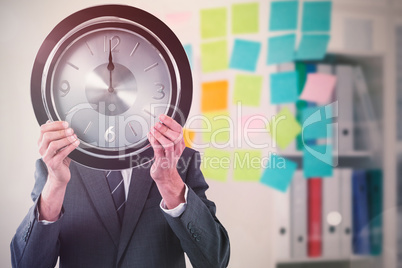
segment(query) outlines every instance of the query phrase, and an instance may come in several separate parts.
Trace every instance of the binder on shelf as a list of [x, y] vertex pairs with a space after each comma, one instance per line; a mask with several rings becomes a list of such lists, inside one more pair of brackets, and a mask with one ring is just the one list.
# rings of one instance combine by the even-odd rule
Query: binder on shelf
[[382, 170], [379, 169], [367, 170], [367, 178], [369, 202], [369, 218], [370, 222], [369, 226], [370, 230], [370, 251], [371, 255], [381, 255], [382, 251], [382, 211], [383, 189], [383, 185]]
[[322, 178], [309, 178], [307, 183], [308, 187], [308, 236], [307, 251], [308, 257], [320, 257], [322, 254]]
[[366, 172], [363, 170], [354, 170], [352, 174], [352, 178], [353, 208], [353, 232], [352, 239], [353, 253], [359, 255], [366, 255], [370, 254], [369, 222], [368, 199], [368, 193], [366, 176]]
[[338, 124], [334, 139], [334, 140], [339, 142], [336, 144], [339, 153], [341, 153], [354, 150], [354, 146], [353, 105], [354, 74], [354, 70], [352, 66], [344, 65], [335, 65], [335, 73], [337, 77], [336, 91], [336, 98], [338, 101]]
[[290, 257], [290, 214], [291, 216], [290, 207], [290, 191], [284, 192], [275, 191], [275, 214], [276, 216], [274, 221], [275, 223], [275, 239], [276, 243], [275, 248], [277, 249], [276, 255], [277, 259], [289, 259]]
[[340, 189], [341, 196], [340, 200], [342, 220], [341, 224], [340, 241], [340, 256], [346, 258], [350, 257], [352, 254], [352, 168], [343, 168], [339, 170], [340, 182]]
[[340, 242], [341, 222], [342, 220], [340, 198], [341, 196], [340, 186], [341, 187], [340, 181], [341, 181], [338, 169], [333, 169], [333, 177], [322, 179], [322, 201], [323, 207], [322, 220], [323, 228], [322, 235], [323, 233], [322, 242], [323, 240], [322, 249], [322, 255], [325, 257], [340, 257]]
[[291, 249], [291, 258], [305, 258], [307, 255], [307, 180], [304, 178], [302, 170], [297, 170], [294, 175], [291, 187], [291, 210]]

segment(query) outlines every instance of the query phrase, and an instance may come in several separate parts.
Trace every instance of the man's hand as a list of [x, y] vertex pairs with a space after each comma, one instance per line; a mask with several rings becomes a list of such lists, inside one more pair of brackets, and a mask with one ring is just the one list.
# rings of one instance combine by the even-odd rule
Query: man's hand
[[182, 127], [175, 121], [171, 118], [165, 115], [161, 115], [159, 118], [162, 123], [158, 122], [151, 130], [148, 134], [148, 138], [153, 148], [154, 152], [155, 160], [151, 168], [150, 174], [157, 186], [168, 209], [174, 208], [180, 204], [185, 202], [184, 196], [185, 188], [184, 184], [177, 170], [177, 163], [185, 147]]
[[58, 218], [64, 198], [65, 190], [71, 177], [69, 167], [71, 160], [66, 156], [71, 152], [79, 145], [79, 141], [71, 128], [68, 128], [68, 122], [57, 121], [55, 122], [49, 122], [41, 126], [39, 141], [38, 139], [39, 152], [48, 169], [48, 178], [41, 195], [39, 212], [40, 210], [41, 219], [53, 221]]

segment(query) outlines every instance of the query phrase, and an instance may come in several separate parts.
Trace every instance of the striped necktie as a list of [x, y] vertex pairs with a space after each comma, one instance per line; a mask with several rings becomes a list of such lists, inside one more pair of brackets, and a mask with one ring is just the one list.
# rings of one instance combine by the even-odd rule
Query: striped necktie
[[106, 175], [106, 176], [109, 186], [119, 219], [121, 225], [123, 221], [126, 199], [125, 198], [125, 194], [123, 178], [120, 171], [109, 171]]

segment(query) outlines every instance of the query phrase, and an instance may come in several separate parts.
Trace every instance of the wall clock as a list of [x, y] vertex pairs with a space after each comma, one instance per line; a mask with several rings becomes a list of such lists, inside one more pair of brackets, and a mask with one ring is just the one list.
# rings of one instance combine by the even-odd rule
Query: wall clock
[[158, 115], [163, 114], [171, 116], [183, 126], [186, 121], [192, 101], [192, 80], [190, 67], [184, 49], [175, 34], [160, 20], [147, 12], [130, 6], [118, 5], [104, 5], [87, 8], [70, 15], [59, 23], [45, 39], [39, 50], [34, 63], [31, 80], [31, 98], [36, 117], [40, 125], [49, 120], [54, 121], [61, 120], [69, 122], [80, 140], [80, 146], [69, 155], [71, 159], [86, 166], [99, 169], [123, 169], [144, 164], [152, 160], [153, 152], [146, 136], [150, 129], [158, 120]]

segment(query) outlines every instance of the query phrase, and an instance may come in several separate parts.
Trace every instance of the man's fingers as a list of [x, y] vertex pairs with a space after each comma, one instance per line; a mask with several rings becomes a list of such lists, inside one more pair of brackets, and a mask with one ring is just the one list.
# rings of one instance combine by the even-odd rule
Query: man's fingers
[[54, 160], [56, 161], [60, 161], [60, 162], [64, 160], [73, 150], [77, 148], [80, 142], [79, 141], [79, 140], [74, 141], [76, 142], [71, 143], [62, 149], [55, 155]]
[[162, 145], [158, 142], [152, 133], [148, 133], [147, 135], [148, 139], [149, 140], [154, 151], [155, 156], [156, 158], [163, 157], [164, 155], [164, 149]]
[[180, 124], [170, 117], [166, 115], [163, 114], [159, 116], [159, 120], [166, 126], [175, 132], [179, 133], [182, 132], [182, 126]]
[[68, 123], [64, 121], [59, 121], [51, 122], [48, 120], [45, 124], [41, 125], [40, 130], [40, 136], [38, 140], [38, 144], [40, 144], [43, 138], [43, 135], [48, 132], [56, 131], [66, 129], [68, 128]]
[[65, 129], [55, 131], [51, 131], [43, 133], [42, 136], [41, 140], [39, 142], [39, 152], [40, 154], [44, 154], [46, 151], [50, 143], [54, 141], [62, 139], [67, 137], [71, 137], [72, 136], [74, 132], [73, 129], [69, 128]]
[[159, 123], [156, 123], [155, 128], [162, 134], [171, 141], [176, 144], [176, 143], [180, 142], [180, 138], [184, 137], [183, 136], [181, 126], [180, 128], [180, 132], [178, 132], [174, 131], [165, 125], [161, 123], [157, 122]]
[[68, 137], [50, 142], [45, 153], [42, 156], [45, 163], [53, 159], [57, 154], [62, 153], [63, 150], [69, 145], [75, 142], [77, 142], [77, 139], [75, 135]]
[[154, 127], [151, 129], [151, 133], [159, 143], [160, 144], [161, 144], [164, 150], [164, 153], [166, 157], [170, 158], [174, 157], [175, 147], [175, 146], [174, 142], [165, 137], [165, 136]]

